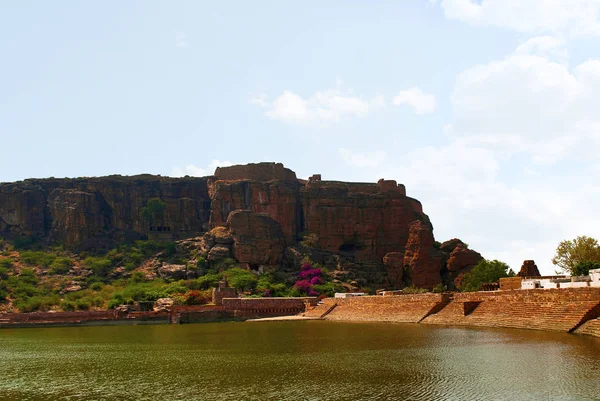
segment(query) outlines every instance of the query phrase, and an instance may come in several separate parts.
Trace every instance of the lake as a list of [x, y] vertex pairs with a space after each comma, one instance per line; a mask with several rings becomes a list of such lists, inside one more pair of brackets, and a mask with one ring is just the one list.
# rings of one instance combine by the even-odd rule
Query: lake
[[104, 326], [0, 329], [0, 399], [13, 400], [112, 400], [367, 400], [371, 399], [450, 400], [536, 400], [545, 399], [580, 400], [600, 398], [600, 338], [546, 332], [503, 329], [477, 329], [408, 324], [376, 324], [306, 321], [294, 322], [227, 323], [174, 325]]

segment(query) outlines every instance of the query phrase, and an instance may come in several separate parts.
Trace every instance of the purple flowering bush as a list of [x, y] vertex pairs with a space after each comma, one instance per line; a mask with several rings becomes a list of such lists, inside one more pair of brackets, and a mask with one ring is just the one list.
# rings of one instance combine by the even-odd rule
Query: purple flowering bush
[[319, 285], [323, 283], [323, 272], [321, 268], [313, 268], [312, 264], [305, 262], [302, 266], [299, 275], [299, 280], [294, 284], [294, 288], [299, 292], [306, 295], [311, 296], [316, 296], [320, 294], [314, 287], [315, 285]]

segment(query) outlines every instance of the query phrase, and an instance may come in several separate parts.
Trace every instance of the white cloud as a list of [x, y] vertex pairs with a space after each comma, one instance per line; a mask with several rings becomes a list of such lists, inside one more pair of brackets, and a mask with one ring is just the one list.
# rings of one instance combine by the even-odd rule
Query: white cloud
[[600, 23], [599, 19], [600, 7], [600, 0], [441, 0], [440, 2], [447, 18], [459, 20], [478, 25], [491, 25], [527, 33], [552, 32], [565, 32], [571, 35], [600, 35]]
[[191, 176], [196, 177], [203, 177], [213, 175], [216, 168], [219, 167], [225, 167], [233, 165], [234, 163], [227, 161], [221, 161], [213, 159], [207, 167], [203, 168], [197, 166], [193, 164], [189, 164], [183, 167], [177, 166], [173, 167], [170, 176], [175, 177]]
[[442, 128], [450, 144], [417, 148], [406, 153], [394, 153], [394, 157], [370, 163], [373, 158], [352, 149], [339, 150], [349, 168], [354, 168], [362, 179], [372, 181], [382, 177], [394, 179], [406, 185], [408, 195], [419, 199], [434, 225], [436, 238], [441, 241], [457, 236], [488, 258], [499, 258], [518, 271], [524, 259], [534, 259], [544, 274], [552, 274], [555, 268], [550, 262], [559, 241], [584, 235], [600, 238], [600, 219], [596, 210], [600, 201], [600, 184], [591, 178], [600, 174], [600, 114], [596, 111], [600, 100], [600, 60], [588, 60], [573, 68], [563, 62], [567, 55], [561, 38], [545, 36], [528, 40], [505, 58], [469, 68], [457, 76], [451, 100], [453, 108], [452, 119]]
[[408, 195], [420, 200], [433, 223], [436, 239], [442, 241], [455, 237], [460, 238], [489, 259], [497, 258], [508, 263], [513, 269], [518, 270], [525, 259], [534, 259], [544, 274], [553, 274], [554, 268], [550, 261], [556, 247], [561, 240], [583, 235], [600, 237], [600, 218], [594, 218], [596, 206], [600, 200], [600, 184], [588, 182], [590, 173], [542, 175], [525, 175], [518, 179], [505, 179], [503, 172], [512, 161], [489, 149], [474, 146], [463, 140], [456, 140], [447, 146], [418, 148], [396, 159], [384, 159], [365, 174], [365, 166], [355, 160], [370, 159], [365, 155], [346, 149], [346, 153], [353, 157], [343, 157], [349, 168], [355, 168], [362, 174], [361, 178], [370, 181], [383, 177], [396, 180], [406, 185]]
[[306, 99], [292, 91], [286, 90], [271, 103], [268, 102], [266, 96], [251, 98], [250, 103], [257, 105], [265, 109], [265, 115], [272, 119], [290, 123], [300, 124], [322, 122], [337, 122], [346, 117], [365, 117], [375, 109], [386, 106], [383, 96], [379, 95], [369, 99], [362, 98], [340, 88], [343, 83], [338, 77], [336, 81], [336, 88], [319, 91]]
[[565, 47], [565, 42], [564, 38], [556, 36], [539, 36], [530, 39], [516, 48], [515, 54], [538, 55], [550, 59], [556, 59], [562, 63], [566, 63], [568, 59], [568, 52]]
[[178, 48], [189, 48], [191, 47], [191, 43], [187, 40], [187, 36], [186, 33], [182, 32], [177, 32], [175, 36], [175, 46]]
[[413, 108], [416, 114], [421, 115], [428, 114], [434, 112], [436, 108], [436, 100], [434, 95], [425, 93], [419, 88], [414, 87], [410, 89], [400, 91], [398, 95], [394, 97], [393, 101], [394, 105], [407, 105]]
[[592, 159], [600, 149], [600, 117], [594, 106], [600, 99], [600, 60], [589, 60], [572, 69], [565, 65], [552, 60], [553, 55], [560, 54], [560, 42], [544, 37], [529, 40], [506, 58], [470, 68], [458, 75], [452, 96], [453, 114], [450, 135], [464, 139], [472, 144], [507, 152], [528, 152], [538, 162], [552, 163], [570, 157]]
[[377, 167], [383, 164], [385, 160], [386, 156], [386, 152], [380, 150], [372, 152], [364, 153], [353, 152], [352, 150], [345, 148], [339, 148], [338, 151], [343, 160], [348, 164], [357, 167], [365, 167], [370, 168]]

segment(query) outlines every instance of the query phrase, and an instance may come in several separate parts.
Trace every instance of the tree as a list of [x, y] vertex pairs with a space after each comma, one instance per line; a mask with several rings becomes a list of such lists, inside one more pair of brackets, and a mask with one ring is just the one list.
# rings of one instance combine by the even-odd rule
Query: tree
[[487, 260], [481, 260], [470, 272], [466, 273], [462, 282], [461, 289], [463, 291], [480, 291], [482, 284], [487, 283], [496, 282], [501, 278], [506, 277], [510, 277], [515, 275], [506, 263], [496, 260], [489, 261]]
[[551, 262], [558, 267], [557, 273], [567, 273], [572, 275], [576, 275], [575, 268], [579, 263], [586, 262], [600, 262], [600, 246], [597, 240], [593, 238], [585, 236], [579, 236], [573, 240], [565, 240], [559, 243], [554, 257]]
[[153, 198], [147, 201], [147, 205], [141, 209], [141, 215], [144, 220], [151, 224], [159, 220], [163, 217], [164, 211], [166, 204], [165, 202], [158, 198]]
[[589, 271], [595, 269], [600, 269], [600, 262], [596, 262], [586, 261], [585, 262], [581, 262], [576, 265], [570, 273], [574, 276], [582, 276], [589, 275]]

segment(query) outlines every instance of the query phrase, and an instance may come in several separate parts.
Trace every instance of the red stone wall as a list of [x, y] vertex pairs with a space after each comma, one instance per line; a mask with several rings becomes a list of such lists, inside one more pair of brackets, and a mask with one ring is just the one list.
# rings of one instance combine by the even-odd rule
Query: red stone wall
[[283, 181], [297, 181], [296, 175], [293, 171], [284, 167], [282, 163], [272, 163], [266, 162], [264, 163], [260, 163], [241, 165], [237, 165], [225, 167], [218, 167], [214, 174], [215, 180], [243, 180], [266, 181], [276, 180]]
[[223, 299], [223, 307], [227, 310], [252, 310], [256, 311], [258, 310], [281, 309], [297, 309], [300, 311], [304, 310], [304, 304], [306, 300], [313, 306], [317, 304], [317, 298], [315, 297], [278, 298], [277, 296], [272, 298], [227, 298]]
[[338, 304], [324, 319], [329, 320], [356, 321], [384, 321], [417, 323], [430, 313], [443, 304], [448, 301], [447, 296], [440, 294], [416, 294], [412, 295], [389, 296], [385, 297], [381, 296], [365, 296], [341, 299], [335, 298], [327, 298], [323, 300], [324, 304], [330, 306]]

